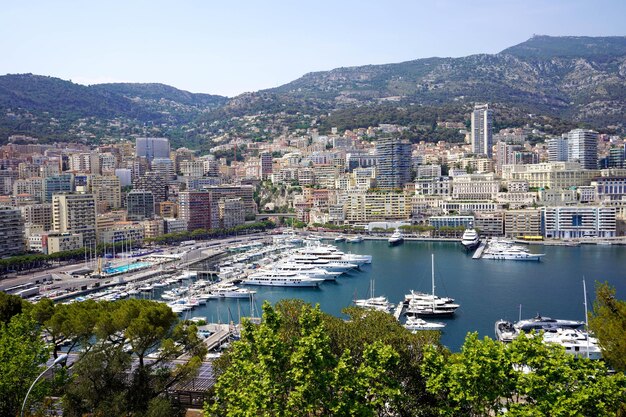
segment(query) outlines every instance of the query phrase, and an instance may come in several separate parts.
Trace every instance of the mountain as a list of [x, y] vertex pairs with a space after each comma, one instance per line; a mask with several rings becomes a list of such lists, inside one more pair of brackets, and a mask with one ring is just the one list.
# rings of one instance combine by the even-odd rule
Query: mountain
[[393, 64], [351, 67], [311, 73], [282, 86], [233, 98], [226, 107], [233, 113], [245, 113], [262, 109], [293, 108], [299, 106], [307, 111], [317, 110], [321, 112], [367, 105], [374, 106], [384, 103], [397, 103], [401, 105], [442, 105], [446, 103], [459, 103], [488, 102], [529, 112], [571, 119], [575, 122], [588, 122], [594, 125], [623, 124], [626, 116], [626, 37], [561, 37], [535, 36], [529, 40], [495, 54], [481, 54], [458, 58], [428, 58]]
[[[214, 136], [226, 133], [239, 135], [246, 122], [239, 123], [235, 117], [262, 114], [270, 125], [255, 126], [254, 140], [267, 140], [260, 132], [281, 131], [280, 124], [289, 118], [290, 127], [307, 127], [314, 121], [320, 129], [365, 127], [382, 123], [395, 123], [417, 126], [433, 126], [425, 134], [430, 135], [439, 121], [465, 122], [474, 102], [489, 102], [495, 110], [497, 127], [517, 125], [528, 122], [528, 114], [537, 115], [557, 133], [572, 126], [585, 125], [609, 131], [626, 132], [626, 37], [564, 37], [534, 36], [530, 39], [495, 54], [480, 54], [457, 58], [433, 57], [392, 64], [359, 66], [309, 73], [287, 84], [230, 98], [206, 94], [194, 94], [161, 84], [106, 84], [83, 86], [56, 78], [27, 74], [0, 76], [0, 142], [15, 133], [29, 134], [47, 140], [82, 138], [91, 141], [141, 134], [165, 135], [174, 139], [176, 144], [194, 146], [205, 144]], [[445, 131], [438, 138], [458, 133]]]
[[101, 131], [102, 135], [132, 133], [145, 123], [173, 126], [178, 126], [192, 121], [201, 115], [225, 104], [228, 99], [221, 96], [205, 94], [195, 94], [162, 84], [138, 84], [126, 83], [85, 86], [52, 77], [29, 74], [11, 74], [0, 77], [0, 139], [6, 140], [7, 135], [20, 133], [46, 138], [89, 137]]

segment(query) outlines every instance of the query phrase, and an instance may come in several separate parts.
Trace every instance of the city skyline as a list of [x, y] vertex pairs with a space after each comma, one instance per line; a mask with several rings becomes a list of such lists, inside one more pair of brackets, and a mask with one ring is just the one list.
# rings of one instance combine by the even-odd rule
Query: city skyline
[[[500, 2], [485, 0], [470, 5], [454, 1], [418, 3], [399, 1], [388, 4], [343, 2], [339, 5], [323, 2], [310, 9], [275, 2], [232, 6], [191, 2], [182, 6], [162, 2], [152, 3], [77, 5], [71, 2], [37, 5], [16, 3], [4, 5], [0, 28], [4, 57], [0, 73], [33, 73], [53, 76], [83, 84], [95, 84], [105, 82], [159, 82], [193, 92], [233, 96], [244, 92], [279, 86], [310, 72], [349, 66], [392, 63], [435, 56], [463, 56], [480, 53], [495, 53], [526, 40], [535, 33], [548, 35], [609, 36], [624, 35], [620, 30], [620, 18], [626, 11], [626, 5], [616, 1], [605, 1], [593, 4], [581, 1], [564, 1]], [[512, 19], [523, 24], [511, 25]]]

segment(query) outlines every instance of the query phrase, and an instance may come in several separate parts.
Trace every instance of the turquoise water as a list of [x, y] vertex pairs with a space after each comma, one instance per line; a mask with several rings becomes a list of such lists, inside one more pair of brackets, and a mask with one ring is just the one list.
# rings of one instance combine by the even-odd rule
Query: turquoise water
[[[461, 305], [454, 318], [437, 320], [447, 324], [442, 335], [442, 342], [455, 351], [460, 347], [467, 332], [476, 331], [482, 336], [493, 336], [494, 321], [501, 319], [517, 320], [520, 303], [522, 307], [522, 317], [527, 318], [538, 313], [557, 318], [584, 320], [583, 292], [582, 279], [586, 279], [590, 309], [593, 301], [595, 281], [607, 281], [616, 288], [618, 298], [626, 299], [626, 246], [589, 246], [569, 247], [529, 246], [531, 251], [547, 254], [541, 262], [529, 262], [473, 260], [458, 243], [406, 241], [403, 245], [391, 247], [384, 241], [366, 241], [359, 244], [338, 243], [341, 251], [373, 255], [372, 264], [363, 266], [361, 271], [356, 271], [338, 278], [337, 282], [325, 282], [318, 288], [290, 288], [250, 287], [257, 290], [257, 305], [259, 309], [263, 300], [274, 302], [284, 298], [299, 298], [312, 303], [319, 303], [323, 311], [340, 316], [343, 308], [349, 306], [355, 297], [362, 298], [367, 297], [371, 278], [375, 284], [375, 295], [386, 295], [392, 303], [399, 303], [410, 290], [431, 292], [431, 253], [435, 256], [436, 294], [453, 297]], [[213, 321], [238, 321], [239, 316], [250, 315], [249, 303], [245, 300], [209, 300], [208, 304], [190, 312], [189, 316], [204, 316]]]
[[127, 264], [129, 265], [124, 265], [116, 267], [109, 267], [104, 269], [105, 274], [113, 274], [126, 272], [131, 271], [137, 269], [144, 268], [152, 265], [151, 263], [143, 262], [136, 262], [138, 263]]

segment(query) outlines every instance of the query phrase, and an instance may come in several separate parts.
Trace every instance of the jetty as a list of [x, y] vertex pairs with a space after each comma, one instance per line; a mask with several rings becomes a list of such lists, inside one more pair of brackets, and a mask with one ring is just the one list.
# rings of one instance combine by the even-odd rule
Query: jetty
[[476, 250], [472, 257], [472, 259], [479, 259], [482, 257], [483, 253], [487, 246], [486, 242], [485, 241], [481, 241], [479, 246]]

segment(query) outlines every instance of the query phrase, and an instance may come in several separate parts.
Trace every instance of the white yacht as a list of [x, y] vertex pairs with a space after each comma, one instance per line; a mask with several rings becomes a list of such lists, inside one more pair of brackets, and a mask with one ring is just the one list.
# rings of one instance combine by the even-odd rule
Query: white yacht
[[346, 272], [350, 270], [359, 268], [359, 265], [355, 263], [343, 260], [332, 260], [324, 259], [311, 255], [306, 255], [296, 254], [287, 258], [287, 261], [302, 264], [311, 265], [318, 268], [324, 269], [331, 272]]
[[336, 247], [329, 245], [312, 245], [295, 251], [296, 254], [312, 255], [322, 259], [335, 260], [342, 260], [347, 261], [361, 265], [371, 262], [372, 256], [368, 255], [346, 254], [340, 251]]
[[431, 278], [432, 292], [430, 296], [420, 295], [423, 294], [412, 291], [410, 295], [409, 304], [406, 313], [408, 316], [429, 317], [440, 317], [453, 316], [460, 305], [452, 303], [454, 300], [450, 298], [440, 298], [435, 295], [434, 255], [431, 255]]
[[519, 331], [515, 327], [510, 321], [502, 320], [498, 320], [495, 324], [495, 333], [496, 339], [500, 341], [505, 343], [509, 343], [519, 335]]
[[256, 291], [240, 288], [231, 283], [221, 283], [223, 284], [218, 284], [211, 289], [211, 293], [219, 296], [225, 298], [248, 298], [252, 295], [256, 293]]
[[400, 229], [395, 229], [394, 233], [388, 238], [388, 243], [393, 246], [393, 245], [397, 245], [403, 243], [404, 239], [404, 238], [403, 234], [398, 230]]
[[408, 317], [404, 325], [403, 325], [406, 329], [414, 331], [421, 330], [440, 330], [445, 327], [445, 323], [433, 322], [428, 322], [420, 318], [414, 317]]
[[537, 254], [531, 253], [524, 247], [510, 243], [506, 241], [496, 241], [492, 240], [482, 255], [482, 259], [503, 260], [528, 261], [540, 261], [545, 254]]
[[265, 269], [280, 271], [294, 272], [312, 278], [320, 278], [328, 281], [335, 280], [343, 272], [333, 272], [307, 264], [304, 264], [292, 262], [278, 262], [272, 265], [270, 265]]
[[543, 317], [539, 315], [529, 319], [521, 320], [515, 323], [514, 326], [518, 331], [523, 331], [528, 332], [532, 330], [546, 330], [552, 328], [566, 328], [577, 329], [583, 326], [584, 322], [580, 321], [559, 319], [555, 319], [548, 317]]
[[271, 286], [307, 287], [311, 287], [318, 286], [325, 279], [311, 278], [296, 272], [267, 270], [263, 271], [259, 271], [250, 275], [242, 281], [243, 284], [248, 285]]
[[586, 333], [579, 330], [568, 328], [557, 328], [543, 333], [543, 339], [544, 343], [553, 343], [561, 345], [565, 348], [566, 353], [581, 357], [597, 360], [601, 359], [601, 351], [596, 338], [590, 336]]
[[337, 235], [334, 239], [334, 242], [340, 243], [338, 242], [344, 242], [346, 241], [346, 237], [345, 236], [340, 234], [341, 235]]
[[373, 297], [366, 299], [359, 299], [354, 301], [355, 305], [363, 308], [376, 310], [380, 311], [389, 312], [394, 308], [393, 304], [389, 303], [388, 299], [382, 295], [378, 297]]
[[364, 238], [360, 235], [356, 235], [348, 238], [346, 240], [347, 243], [359, 243], [363, 242]]
[[466, 229], [463, 234], [462, 238], [461, 243], [465, 248], [467, 250], [471, 250], [476, 248], [480, 245], [480, 241], [479, 236], [477, 232], [474, 228], [470, 226], [470, 228]]
[[358, 307], [375, 310], [382, 311], [389, 313], [393, 309], [394, 305], [390, 303], [386, 297], [382, 296], [374, 297], [374, 282], [373, 278], [370, 282], [370, 287], [369, 291], [370, 295], [370, 298], [364, 299], [355, 299], [354, 304]]

